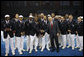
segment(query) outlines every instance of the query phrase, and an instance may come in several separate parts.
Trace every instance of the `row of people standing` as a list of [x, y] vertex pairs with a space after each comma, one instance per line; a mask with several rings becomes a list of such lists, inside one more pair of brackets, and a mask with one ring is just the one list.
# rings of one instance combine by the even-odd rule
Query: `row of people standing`
[[[77, 34], [78, 38], [76, 38], [77, 40], [77, 47], [80, 47], [80, 52], [83, 48], [83, 39], [82, 41], [83, 37], [83, 22], [79, 20], [81, 20], [81, 17], [78, 17], [78, 21], [76, 24], [75, 21], [71, 21], [73, 20], [73, 16], [71, 15], [70, 14], [68, 20], [66, 19], [62, 16], [54, 16], [54, 14], [50, 15], [48, 15], [48, 19], [42, 12], [40, 16], [37, 16], [33, 17], [32, 14], [29, 15], [29, 19], [28, 19], [24, 21], [23, 22], [23, 17], [21, 14], [20, 17], [17, 13], [15, 16], [15, 18], [10, 20], [10, 16], [9, 15], [5, 15], [6, 20], [5, 18], [5, 20], [1, 22], [2, 26], [3, 27], [1, 27], [4, 34], [4, 37], [3, 38], [7, 40], [5, 40], [6, 52], [6, 56], [8, 55], [9, 51], [9, 38], [11, 41], [11, 46], [12, 54], [15, 55], [15, 50], [17, 47], [18, 49], [18, 51], [21, 55], [23, 50], [24, 51], [25, 51], [23, 47], [24, 47], [24, 39], [25, 35], [27, 39], [26, 45], [27, 43], [27, 52], [29, 49], [29, 53], [31, 53], [33, 49], [33, 44], [34, 46], [34, 48], [37, 53], [37, 49], [38, 45], [40, 49], [41, 47], [41, 51], [43, 51], [46, 45], [47, 50], [49, 50], [50, 51], [50, 45], [52, 49], [51, 50], [52, 51], [56, 50], [55, 49], [55, 45], [56, 43], [57, 51], [58, 53], [59, 51], [59, 45], [60, 43], [62, 47], [63, 45], [62, 49], [64, 49], [66, 46], [66, 42], [68, 42], [68, 46], [69, 44], [68, 48], [71, 46], [74, 51], [74, 49], [75, 45], [74, 40], [75, 35], [73, 34]], [[13, 38], [15, 35], [15, 47], [14, 49], [14, 45]], [[55, 43], [54, 45], [54, 41], [55, 39]], [[78, 46], [78, 44], [80, 45], [82, 46]], [[78, 42], [79, 40], [79, 44]]]
[[[69, 17], [67, 19], [63, 17], [59, 17], [58, 20], [60, 31], [60, 35], [59, 39], [60, 47], [62, 47], [62, 49], [66, 48], [67, 46], [67, 48], [72, 47], [72, 51], [73, 50], [75, 49], [73, 48], [80, 48], [79, 51], [82, 51], [83, 49], [83, 17], [81, 16], [77, 17], [77, 19], [73, 19], [73, 17], [74, 16], [70, 15], [66, 17]], [[76, 40], [76, 47], [75, 46], [75, 38]], [[68, 42], [68, 47], [67, 45]], [[57, 17], [56, 16], [56, 18], [57, 18]]]
[[[37, 19], [36, 17], [35, 20], [34, 20], [32, 15], [29, 16], [29, 19], [25, 20], [25, 22], [21, 19], [23, 19], [23, 17], [21, 14], [20, 16], [17, 14], [16, 14], [14, 19], [11, 19], [10, 21], [10, 15], [5, 15], [5, 20], [1, 21], [1, 26], [2, 24], [1, 31], [3, 31], [3, 33], [4, 37], [3, 37], [5, 40], [6, 54], [4, 55], [8, 56], [9, 50], [9, 40], [11, 40], [11, 46], [12, 54], [15, 55], [15, 50], [17, 47], [18, 49], [19, 54], [22, 54], [22, 51], [26, 51], [23, 49], [24, 45], [24, 36], [28, 37], [27, 38], [27, 51], [30, 50], [29, 53], [31, 53], [33, 49], [33, 44], [35, 47], [35, 51], [37, 51], [38, 41], [39, 43], [40, 48], [41, 46], [41, 51], [43, 51], [45, 47], [45, 41], [42, 39], [46, 39], [45, 38], [44, 34], [45, 36], [45, 30], [47, 33], [46, 29], [46, 25], [45, 27], [46, 23], [41, 20], [40, 19], [38, 23], [36, 19]], [[14, 40], [13, 39], [15, 35], [15, 49], [14, 47]], [[40, 33], [41, 37], [39, 38], [38, 38]], [[47, 48], [49, 51], [48, 45], [47, 43]]]

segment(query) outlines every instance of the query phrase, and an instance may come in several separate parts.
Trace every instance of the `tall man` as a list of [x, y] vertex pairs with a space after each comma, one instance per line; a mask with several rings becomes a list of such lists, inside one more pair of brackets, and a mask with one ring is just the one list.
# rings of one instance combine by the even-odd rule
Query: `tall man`
[[[41, 25], [42, 25], [42, 22], [44, 22], [44, 14], [42, 13], [39, 16], [38, 22], [39, 22], [39, 27], [41, 30], [42, 26]], [[42, 38], [41, 38], [42, 36], [40, 32], [40, 36], [39, 36], [39, 47], [41, 49], [42, 48]], [[41, 31], [40, 31], [41, 32]]]
[[21, 39], [20, 43], [22, 43], [20, 45], [22, 46], [20, 47], [22, 51], [26, 51], [24, 49], [24, 44], [25, 32], [25, 22], [23, 20], [23, 16], [21, 15], [20, 14], [19, 18], [21, 26]]
[[70, 42], [68, 42], [69, 44], [68, 49], [71, 45], [72, 49], [73, 50], [74, 50], [75, 44], [74, 40], [75, 38], [76, 27], [76, 23], [73, 19], [73, 16], [71, 15], [69, 15], [69, 19], [68, 28], [67, 27], [69, 34], [68, 41]]
[[39, 37], [40, 32], [39, 27], [38, 17], [35, 17], [35, 25], [36, 29], [35, 27], [35, 33], [36, 33], [34, 41], [35, 49], [36, 53], [38, 50], [37, 50]]
[[60, 27], [61, 35], [62, 35], [61, 42], [62, 47], [63, 46], [62, 48], [63, 50], [66, 46], [66, 38], [67, 26], [66, 21], [64, 17], [61, 17]]
[[30, 29], [29, 24], [29, 20], [28, 18], [25, 22], [25, 33], [27, 40], [26, 44], [27, 46], [27, 52], [29, 50], [30, 44]]
[[79, 51], [82, 51], [83, 49], [83, 22], [81, 17], [78, 17], [78, 18], [77, 22], [78, 20], [77, 25], [77, 30], [76, 28], [77, 31], [76, 32], [78, 36], [78, 40], [79, 46], [75, 46], [80, 48]]
[[49, 35], [47, 30], [48, 28], [48, 21], [46, 16], [44, 16], [44, 20], [45, 26], [45, 44], [48, 51], [50, 51], [49, 47], [50, 41]]
[[46, 28], [44, 20], [44, 14], [41, 14], [41, 20], [39, 24], [40, 26], [40, 33], [41, 37], [40, 40], [41, 42], [40, 41], [41, 45], [41, 51], [43, 51], [45, 47], [45, 28]]
[[[17, 37], [15, 34], [18, 34], [16, 32], [16, 28], [15, 30], [16, 26], [14, 24], [13, 27], [14, 25], [14, 29], [13, 33], [15, 37], [15, 49], [18, 48], [18, 44], [17, 46], [18, 43], [17, 40], [18, 42]], [[19, 18], [19, 14], [15, 14], [15, 18], [11, 20], [15, 21], [12, 23], [17, 24], [16, 22], [18, 22]]]
[[14, 49], [13, 38], [13, 29], [14, 31], [13, 23], [10, 19], [10, 15], [5, 15], [5, 20], [1, 23], [3, 23], [3, 29], [4, 33], [3, 31], [4, 35], [5, 43], [6, 52], [5, 56], [8, 56], [9, 50], [9, 39], [11, 42], [10, 41], [11, 45], [12, 54], [15, 55]]
[[[23, 28], [22, 20], [21, 22], [20, 19], [22, 16], [20, 16], [16, 19], [15, 17], [13, 24], [14, 22], [14, 26], [15, 36], [17, 40], [15, 40], [15, 47], [19, 48], [18, 49], [19, 54], [22, 54], [21, 47], [21, 37], [23, 30], [24, 26]], [[16, 46], [16, 44], [17, 44], [17, 45]]]
[[36, 33], [35, 35], [35, 23], [32, 15], [30, 15], [29, 18], [29, 28], [30, 32], [29, 30], [30, 38], [30, 49], [29, 53], [31, 53], [33, 49], [33, 45], [35, 44], [33, 44], [35, 37]]
[[58, 41], [59, 31], [58, 23], [55, 21], [53, 21], [52, 17], [48, 17], [49, 21], [48, 27], [49, 29], [50, 38], [51, 44], [51, 49], [52, 47], [51, 51], [53, 52], [55, 50], [54, 39], [57, 47], [56, 51], [57, 50], [58, 53], [59, 51], [59, 45]]

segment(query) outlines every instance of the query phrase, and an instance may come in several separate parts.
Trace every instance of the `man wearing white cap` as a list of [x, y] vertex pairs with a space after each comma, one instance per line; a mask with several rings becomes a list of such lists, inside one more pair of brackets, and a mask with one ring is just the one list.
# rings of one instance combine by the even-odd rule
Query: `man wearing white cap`
[[24, 40], [25, 28], [25, 23], [23, 21], [23, 16], [21, 14], [19, 17], [20, 24], [21, 22], [21, 28], [22, 26], [21, 31], [21, 42], [20, 40], [21, 44], [21, 47], [20, 47], [22, 51], [26, 51], [24, 49]]
[[3, 31], [4, 35], [5, 42], [6, 52], [5, 56], [8, 56], [9, 52], [9, 39], [10, 41], [11, 46], [12, 54], [15, 55], [14, 49], [13, 36], [13, 29], [14, 31], [13, 23], [10, 19], [10, 15], [5, 15], [5, 20], [3, 22], [3, 30], [4, 32]]
[[49, 14], [46, 16], [50, 17], [52, 15]]
[[34, 44], [35, 34], [36, 36], [35, 31], [35, 23], [33, 19], [33, 16], [31, 14], [29, 17], [29, 29], [30, 33], [29, 31], [30, 43], [30, 49], [29, 53], [31, 53], [33, 49], [33, 44], [34, 46], [33, 42]]

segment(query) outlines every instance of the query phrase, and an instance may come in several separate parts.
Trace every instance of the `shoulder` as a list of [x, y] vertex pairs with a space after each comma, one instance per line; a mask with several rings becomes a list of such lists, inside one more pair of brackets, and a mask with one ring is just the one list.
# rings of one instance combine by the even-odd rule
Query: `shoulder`
[[57, 21], [53, 21], [54, 24], [58, 24], [58, 22]]

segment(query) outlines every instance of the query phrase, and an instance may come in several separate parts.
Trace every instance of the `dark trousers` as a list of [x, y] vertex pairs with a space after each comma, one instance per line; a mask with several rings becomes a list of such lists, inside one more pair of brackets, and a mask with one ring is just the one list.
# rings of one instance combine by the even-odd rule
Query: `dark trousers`
[[[55, 44], [56, 44], [57, 50], [59, 50], [59, 48], [58, 37], [56, 35], [52, 34], [53, 35], [50, 35], [51, 47], [53, 49], [55, 49]], [[54, 45], [54, 40], [55, 42], [55, 43]]]

